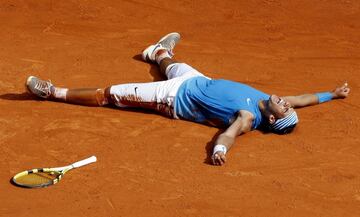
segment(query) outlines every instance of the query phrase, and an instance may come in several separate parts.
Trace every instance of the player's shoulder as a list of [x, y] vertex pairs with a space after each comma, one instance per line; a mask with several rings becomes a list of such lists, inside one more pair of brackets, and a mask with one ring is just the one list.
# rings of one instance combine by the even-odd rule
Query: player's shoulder
[[243, 120], [250, 121], [252, 122], [255, 118], [254, 114], [246, 110], [239, 110], [238, 114], [238, 118], [241, 118]]
[[244, 133], [250, 131], [252, 128], [252, 124], [255, 117], [254, 116], [251, 112], [244, 110], [239, 110], [238, 115], [234, 123], [232, 123], [236, 126], [240, 127], [242, 133]]

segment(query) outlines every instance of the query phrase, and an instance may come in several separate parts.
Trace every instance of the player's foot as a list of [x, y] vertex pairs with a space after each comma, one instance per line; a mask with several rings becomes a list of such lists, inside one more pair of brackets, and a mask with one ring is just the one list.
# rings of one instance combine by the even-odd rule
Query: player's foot
[[42, 80], [34, 76], [29, 76], [26, 82], [26, 86], [29, 91], [33, 94], [39, 97], [46, 99], [50, 97], [51, 95], [51, 87], [53, 87], [53, 85], [51, 82]]
[[144, 61], [148, 61], [153, 62], [155, 61], [155, 57], [156, 53], [160, 50], [164, 50], [164, 49], [168, 51], [170, 57], [174, 56], [173, 50], [176, 44], [180, 39], [180, 34], [176, 32], [174, 32], [168, 34], [162, 38], [155, 44], [151, 45], [144, 50], [142, 54], [142, 57]]

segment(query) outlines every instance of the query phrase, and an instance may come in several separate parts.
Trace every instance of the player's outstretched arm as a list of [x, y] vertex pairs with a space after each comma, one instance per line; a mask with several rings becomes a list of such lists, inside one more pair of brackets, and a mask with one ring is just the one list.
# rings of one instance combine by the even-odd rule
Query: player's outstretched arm
[[333, 99], [340, 99], [345, 98], [349, 95], [350, 91], [350, 88], [349, 88], [347, 83], [346, 83], [340, 87], [337, 87], [336, 89], [332, 91], [319, 93], [311, 94], [307, 94], [295, 96], [287, 96], [283, 98], [288, 101], [294, 109], [295, 108], [302, 107], [319, 104], [325, 102], [329, 101]]
[[226, 161], [226, 153], [231, 147], [234, 143], [236, 137], [251, 130], [252, 122], [254, 117], [251, 113], [247, 111], [242, 110], [238, 112], [240, 113], [236, 119], [223, 133], [219, 135], [215, 143], [213, 151], [212, 160], [214, 165], [223, 165]]

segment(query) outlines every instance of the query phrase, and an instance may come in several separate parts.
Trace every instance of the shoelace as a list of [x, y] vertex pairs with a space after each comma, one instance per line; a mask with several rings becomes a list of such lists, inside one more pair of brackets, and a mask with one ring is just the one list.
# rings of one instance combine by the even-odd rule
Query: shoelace
[[176, 44], [174, 40], [171, 40], [168, 45], [169, 45], [169, 48], [167, 49], [169, 54], [171, 57], [175, 55], [174, 54], [173, 51], [172, 51]]
[[170, 50], [171, 50], [175, 47], [175, 43], [176, 44], [174, 40], [171, 40], [170, 43]]
[[174, 54], [172, 51], [176, 44], [175, 40], [168, 39], [164, 41], [159, 44], [162, 44], [163, 47], [165, 47], [171, 57], [175, 55]]
[[171, 56], [174, 56], [173, 49], [174, 48], [176, 44], [175, 41], [172, 40], [170, 43], [170, 51], [169, 52]]
[[45, 95], [47, 97], [51, 95], [50, 87], [52, 86], [51, 81], [46, 81], [38, 80], [36, 84], [35, 85], [34, 89], [38, 90], [39, 91]]

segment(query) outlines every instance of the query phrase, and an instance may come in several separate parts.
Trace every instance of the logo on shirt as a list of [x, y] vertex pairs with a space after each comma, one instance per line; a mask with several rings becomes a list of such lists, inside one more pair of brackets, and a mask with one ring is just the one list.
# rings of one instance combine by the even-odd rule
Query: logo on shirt
[[246, 100], [248, 105], [250, 106], [251, 100], [252, 99], [248, 98]]

